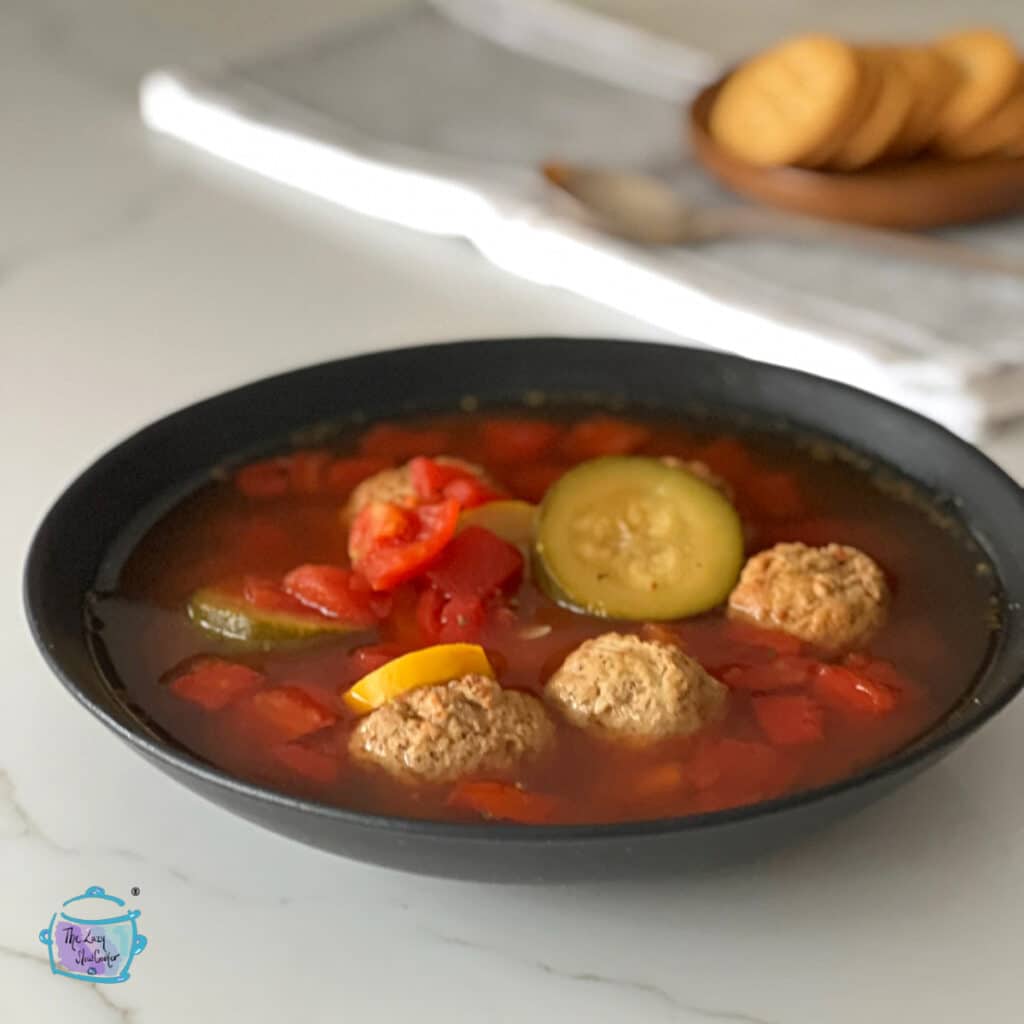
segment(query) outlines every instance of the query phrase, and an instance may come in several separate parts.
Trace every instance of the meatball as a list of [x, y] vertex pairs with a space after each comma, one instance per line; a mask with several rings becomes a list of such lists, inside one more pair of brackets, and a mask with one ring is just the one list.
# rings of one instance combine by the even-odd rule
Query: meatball
[[401, 780], [444, 783], [472, 774], [511, 775], [522, 760], [536, 757], [554, 745], [555, 727], [540, 701], [524, 693], [504, 689], [496, 682], [481, 675], [469, 675], [446, 683], [407, 691], [376, 710], [360, 722], [350, 738], [349, 747], [352, 758], [377, 765]]
[[[356, 486], [350, 495], [346, 508], [346, 517], [350, 523], [364, 507], [374, 501], [388, 502], [405, 505], [412, 504], [415, 498], [409, 465], [405, 464], [399, 468], [383, 470], [369, 477]], [[492, 482], [483, 468], [460, 458], [444, 455], [436, 457], [435, 461], [441, 464], [460, 468], [489, 483]]]
[[811, 548], [801, 543], [782, 543], [749, 558], [729, 599], [730, 613], [764, 626], [784, 631], [825, 650], [836, 651], [858, 646], [883, 622], [888, 602], [888, 589], [883, 572], [869, 556], [855, 548], [837, 544]]
[[615, 738], [634, 741], [647, 741], [692, 734], [724, 713], [727, 689], [676, 645], [617, 633], [608, 633], [580, 644], [546, 683], [545, 696], [571, 723]]

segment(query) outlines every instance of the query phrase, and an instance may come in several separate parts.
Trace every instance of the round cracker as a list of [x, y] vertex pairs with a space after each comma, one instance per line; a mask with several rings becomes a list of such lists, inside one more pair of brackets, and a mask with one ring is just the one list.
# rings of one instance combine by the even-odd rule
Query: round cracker
[[939, 138], [951, 139], [982, 121], [1002, 105], [1014, 90], [1018, 72], [1018, 59], [1014, 45], [1006, 35], [990, 29], [977, 29], [951, 34], [933, 44], [935, 50], [953, 62], [961, 74], [961, 81], [945, 104], [939, 116]]
[[882, 75], [876, 64], [863, 60], [860, 50], [856, 51], [861, 71], [857, 97], [848, 115], [829, 138], [806, 157], [799, 161], [799, 165], [806, 168], [825, 168], [835, 154], [845, 143], [848, 138], [863, 122], [873, 108], [882, 85]]
[[852, 48], [836, 38], [823, 35], [809, 35], [792, 39], [752, 59], [728, 77], [716, 99], [710, 117], [710, 132], [718, 143], [749, 163], [764, 166], [795, 164], [826, 142], [840, 128], [857, 99], [861, 74], [860, 64]]
[[1018, 88], [997, 110], [975, 126], [959, 135], [940, 140], [938, 147], [941, 154], [957, 159], [972, 159], [999, 154], [1011, 155], [1024, 144], [1024, 90]]
[[[1001, 155], [1015, 158], [1024, 158], [1024, 129], [1017, 136], [1002, 147], [1001, 151]], [[1018, 98], [1017, 102], [1019, 102], [1019, 97], [1024, 91], [1024, 64], [1022, 64], [1020, 69], [1018, 83], [1018, 88], [1015, 94]]]
[[865, 167], [879, 159], [899, 135], [910, 114], [913, 103], [913, 93], [910, 81], [900, 64], [872, 51], [863, 51], [862, 58], [868, 65], [876, 69], [881, 79], [881, 85], [873, 105], [859, 126], [854, 129], [843, 144], [829, 159], [828, 165], [839, 170], [850, 171]]
[[892, 159], [908, 159], [927, 148], [939, 131], [939, 116], [960, 80], [960, 73], [954, 63], [938, 51], [924, 47], [895, 47], [891, 52], [892, 59], [898, 61], [911, 84], [913, 101], [910, 113], [903, 127], [885, 155]]

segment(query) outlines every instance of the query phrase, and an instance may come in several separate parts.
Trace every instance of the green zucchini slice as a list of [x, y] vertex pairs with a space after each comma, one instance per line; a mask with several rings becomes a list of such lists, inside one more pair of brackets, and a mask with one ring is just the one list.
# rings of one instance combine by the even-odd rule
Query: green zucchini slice
[[743, 563], [744, 541], [739, 515], [721, 492], [684, 468], [641, 456], [607, 456], [583, 462], [565, 474], [549, 489], [539, 508], [535, 544], [536, 580], [554, 600], [577, 610], [597, 616], [643, 621], [676, 619], [699, 614], [723, 602], [735, 583]]
[[329, 619], [312, 611], [307, 613], [257, 608], [239, 596], [219, 587], [207, 587], [196, 592], [189, 601], [188, 614], [191, 621], [205, 632], [220, 638], [236, 642], [239, 646], [267, 650], [329, 636], [350, 633], [364, 629], [341, 620]]
[[478, 526], [489, 530], [502, 539], [520, 548], [527, 553], [533, 538], [537, 507], [524, 501], [503, 499], [487, 503], [461, 512], [458, 520], [457, 533], [470, 526]]

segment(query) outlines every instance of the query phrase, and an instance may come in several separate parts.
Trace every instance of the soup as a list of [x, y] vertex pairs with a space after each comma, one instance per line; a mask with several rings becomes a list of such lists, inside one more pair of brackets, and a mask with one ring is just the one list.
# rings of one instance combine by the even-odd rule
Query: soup
[[818, 440], [568, 409], [563, 414], [469, 413], [373, 425], [359, 435], [218, 471], [144, 533], [117, 572], [117, 587], [95, 593], [89, 619], [96, 656], [114, 672], [127, 700], [165, 736], [234, 776], [353, 810], [460, 822], [589, 823], [681, 816], [752, 803], [844, 779], [911, 743], [951, 710], [985, 660], [994, 622], [993, 574], [963, 532], [906, 483]]

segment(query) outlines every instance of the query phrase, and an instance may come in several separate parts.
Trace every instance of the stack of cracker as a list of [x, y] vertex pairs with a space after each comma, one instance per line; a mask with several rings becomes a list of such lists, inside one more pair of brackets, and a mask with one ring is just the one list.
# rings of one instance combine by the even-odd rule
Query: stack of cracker
[[789, 40], [745, 63], [727, 78], [717, 96], [710, 116], [710, 129], [715, 141], [741, 159], [758, 166], [790, 165], [834, 171], [855, 171], [878, 163], [906, 161], [925, 154], [958, 160], [994, 156], [1024, 158], [1024, 67], [1011, 39], [992, 29], [960, 31], [923, 46], [880, 45], [856, 46], [826, 35], [808, 35]]

